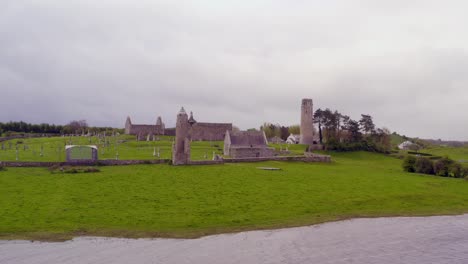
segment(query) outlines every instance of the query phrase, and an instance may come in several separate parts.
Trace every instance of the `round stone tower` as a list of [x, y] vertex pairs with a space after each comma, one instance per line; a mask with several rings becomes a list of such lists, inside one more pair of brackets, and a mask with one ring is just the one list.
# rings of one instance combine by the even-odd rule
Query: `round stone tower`
[[189, 133], [190, 125], [188, 121], [188, 116], [183, 107], [182, 107], [180, 111], [177, 116], [175, 142], [173, 148], [173, 165], [179, 165], [188, 163], [190, 159], [190, 148]]
[[125, 127], [125, 134], [131, 134], [131, 129], [132, 125], [130, 117], [128, 116], [126, 120]]
[[314, 140], [314, 135], [313, 114], [313, 103], [312, 99], [302, 99], [301, 112], [300, 139], [300, 144], [312, 145]]

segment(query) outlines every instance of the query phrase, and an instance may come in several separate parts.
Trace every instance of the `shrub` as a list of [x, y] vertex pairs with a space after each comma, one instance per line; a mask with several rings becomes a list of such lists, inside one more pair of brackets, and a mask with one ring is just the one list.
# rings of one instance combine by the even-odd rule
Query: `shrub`
[[73, 167], [67, 166], [63, 167], [56, 165], [53, 166], [48, 169], [52, 172], [50, 173], [67, 173], [71, 174], [80, 173], [89, 173], [100, 172], [100, 169], [95, 167], [85, 167], [87, 168], [79, 167]]
[[452, 165], [455, 162], [447, 157], [445, 157], [434, 162], [434, 171], [435, 175], [446, 177], [448, 177], [450, 172], [449, 169]]
[[434, 174], [434, 169], [433, 160], [432, 162], [429, 158], [423, 157], [418, 157], [415, 162], [414, 164], [414, 168], [415, 172], [419, 173], [428, 174]]
[[460, 163], [454, 162], [449, 168], [449, 176], [452, 177], [459, 178], [463, 178], [464, 176], [464, 169]]
[[0, 171], [5, 171], [6, 169], [4, 166], [0, 165]]
[[413, 156], [410, 155], [406, 156], [403, 162], [403, 167], [404, 171], [409, 172], [415, 172], [415, 168], [416, 158]]

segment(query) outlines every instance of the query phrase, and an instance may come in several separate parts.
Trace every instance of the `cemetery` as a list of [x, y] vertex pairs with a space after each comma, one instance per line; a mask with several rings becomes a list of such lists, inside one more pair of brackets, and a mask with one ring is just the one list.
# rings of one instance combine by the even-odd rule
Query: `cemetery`
[[227, 162], [249, 162], [271, 160], [315, 162], [331, 162], [330, 156], [316, 154], [306, 151], [318, 141], [313, 122], [313, 108], [312, 99], [303, 99], [301, 107], [301, 125], [302, 131], [300, 144], [290, 146], [286, 143], [269, 143], [263, 131], [250, 132], [246, 131], [233, 132], [231, 123], [210, 123], [196, 122], [191, 111], [190, 118], [183, 107], [177, 115], [177, 122], [174, 135], [167, 135], [165, 125], [159, 116], [155, 125], [138, 125], [132, 124], [129, 116], [125, 123], [125, 134], [120, 134], [114, 131], [99, 133], [84, 133], [76, 135], [64, 135], [57, 137], [46, 137], [20, 138], [1, 141], [0, 160], [5, 166], [49, 166], [54, 163], [72, 165], [79, 165], [83, 164], [92, 165], [125, 165], [147, 163], [159, 163], [170, 162], [175, 165], [194, 165], [217, 164]]

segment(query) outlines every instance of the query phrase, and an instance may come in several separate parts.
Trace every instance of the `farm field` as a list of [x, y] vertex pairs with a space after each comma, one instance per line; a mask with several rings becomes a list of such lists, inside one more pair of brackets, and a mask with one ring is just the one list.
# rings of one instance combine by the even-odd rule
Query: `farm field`
[[[47, 168], [8, 168], [0, 173], [0, 239], [64, 240], [83, 235], [126, 237], [181, 237], [192, 238], [210, 234], [307, 225], [358, 217], [401, 216], [419, 216], [468, 213], [468, 180], [404, 173], [401, 168], [401, 160], [384, 155], [364, 152], [332, 153], [334, 161], [330, 164], [293, 162], [271, 162], [197, 166], [141, 165], [100, 167], [101, 172], [72, 174], [52, 173]], [[282, 168], [278, 171], [268, 171], [256, 169], [264, 166]]]

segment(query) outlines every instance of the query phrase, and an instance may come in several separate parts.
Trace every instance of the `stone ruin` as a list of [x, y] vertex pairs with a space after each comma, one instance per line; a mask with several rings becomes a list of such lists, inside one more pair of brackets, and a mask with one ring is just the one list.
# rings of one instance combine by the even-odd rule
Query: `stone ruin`
[[172, 161], [173, 165], [182, 165], [190, 163], [190, 133], [191, 125], [189, 122], [188, 116], [183, 107], [182, 107], [180, 111], [177, 116], [176, 123], [176, 130], [175, 141], [173, 147], [173, 154]]
[[127, 119], [125, 125], [125, 134], [133, 135], [137, 136], [137, 140], [145, 140], [149, 137], [152, 137], [156, 135], [165, 135], [165, 125], [162, 121], [161, 117], [158, 117], [155, 125], [133, 124], [132, 123], [130, 117], [127, 117]]
[[[191, 140], [196, 141], [222, 141], [227, 131], [232, 131], [232, 123], [219, 123], [197, 122], [193, 117], [193, 113], [191, 113], [189, 119], [191, 123]], [[130, 117], [127, 117], [125, 128], [125, 134], [135, 135], [137, 138], [137, 140], [147, 140], [149, 136], [151, 138], [155, 135], [163, 135], [176, 136], [176, 128], [166, 128], [162, 120], [159, 116], [155, 125], [139, 125], [131, 123]]]
[[225, 137], [224, 144], [224, 155], [229, 156], [232, 158], [242, 158], [265, 157], [273, 157], [275, 149], [268, 147], [268, 142], [265, 135], [264, 131], [241, 131], [239, 132], [227, 132]]
[[300, 127], [299, 144], [303, 144], [308, 145], [308, 151], [315, 150], [323, 149], [323, 146], [319, 144], [319, 138], [318, 134], [315, 129], [314, 124], [314, 120], [313, 101], [312, 99], [304, 98], [301, 105], [301, 120]]
[[[224, 137], [224, 155], [229, 156], [233, 159], [255, 159], [276, 158], [278, 159], [290, 157], [274, 157], [275, 152], [274, 148], [268, 147], [268, 141], [263, 131], [252, 131], [232, 132], [232, 124], [227, 123], [223, 124], [198, 123], [193, 117], [193, 113], [190, 114], [190, 119], [183, 107], [177, 115], [175, 133], [175, 141], [173, 147], [173, 165], [191, 164], [190, 157], [190, 144], [192, 140], [217, 140]], [[303, 156], [305, 161], [315, 161], [330, 162], [330, 156], [322, 155], [318, 155], [308, 152], [315, 149], [320, 149], [322, 146], [318, 142], [318, 136], [314, 128], [313, 111], [313, 104], [312, 99], [303, 99], [301, 107], [301, 134], [299, 140], [301, 144], [308, 145], [307, 151]]]

